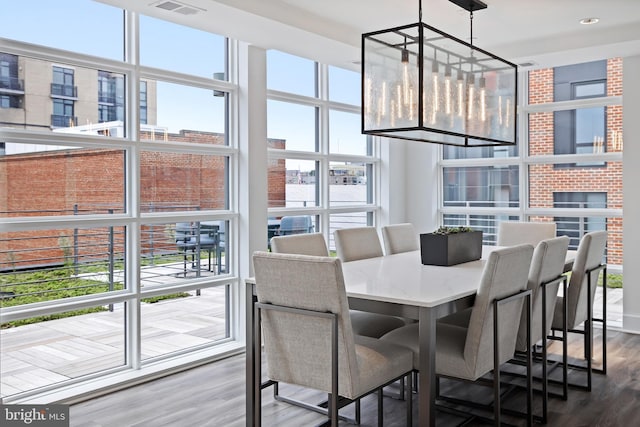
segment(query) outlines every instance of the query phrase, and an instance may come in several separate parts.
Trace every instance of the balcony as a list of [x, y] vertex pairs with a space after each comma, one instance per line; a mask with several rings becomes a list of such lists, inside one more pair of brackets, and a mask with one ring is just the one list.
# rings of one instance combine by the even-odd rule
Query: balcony
[[78, 118], [75, 116], [59, 115], [51, 114], [51, 126], [55, 128], [62, 127], [72, 127], [77, 126], [78, 122]]
[[77, 86], [61, 84], [51, 83], [51, 97], [61, 97], [68, 98], [77, 99]]
[[4, 77], [0, 77], [0, 93], [17, 94], [24, 94], [24, 80], [16, 77], [8, 77], [2, 76]]

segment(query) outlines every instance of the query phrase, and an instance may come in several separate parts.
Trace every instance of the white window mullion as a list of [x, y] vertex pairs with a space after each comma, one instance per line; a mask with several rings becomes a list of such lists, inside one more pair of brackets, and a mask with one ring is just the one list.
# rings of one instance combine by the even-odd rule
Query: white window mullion
[[140, 153], [138, 140], [140, 127], [139, 122], [139, 88], [140, 82], [139, 55], [139, 16], [136, 12], [126, 11], [125, 28], [125, 54], [126, 62], [134, 67], [127, 80], [127, 121], [126, 125], [128, 139], [134, 141], [133, 146], [127, 150], [125, 178], [125, 187], [127, 212], [133, 220], [127, 228], [126, 239], [126, 258], [127, 262], [126, 275], [126, 284], [135, 297], [126, 304], [126, 361], [133, 369], [141, 369], [141, 323], [140, 300], [140, 259], [139, 255], [140, 247]]

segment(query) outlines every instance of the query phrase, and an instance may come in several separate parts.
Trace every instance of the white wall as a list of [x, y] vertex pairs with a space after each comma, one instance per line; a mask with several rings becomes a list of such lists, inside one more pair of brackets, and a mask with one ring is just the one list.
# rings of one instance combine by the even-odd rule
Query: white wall
[[384, 138], [380, 145], [380, 155], [381, 161], [379, 185], [380, 185], [380, 203], [381, 209], [378, 216], [376, 225], [382, 225], [406, 222], [406, 209], [405, 205], [406, 195], [406, 184], [407, 176], [405, 164], [405, 154], [407, 141], [396, 139], [392, 139]]
[[623, 58], [623, 136], [624, 142], [623, 165], [623, 221], [624, 233], [623, 238], [624, 260], [623, 258], [624, 272], [623, 329], [631, 331], [640, 332], [640, 262], [640, 199], [640, 193], [637, 186], [640, 181], [640, 81], [640, 56]]
[[238, 189], [231, 194], [238, 194], [238, 209], [240, 213], [239, 230], [239, 246], [240, 250], [239, 261], [240, 278], [244, 278], [253, 276], [252, 253], [258, 250], [267, 250], [267, 238], [265, 230], [267, 230], [267, 168], [268, 162], [266, 137], [267, 133], [266, 100], [266, 50], [239, 42], [238, 54], [239, 58], [239, 117], [244, 118], [239, 123], [239, 166]]
[[389, 138], [382, 141], [381, 146], [381, 189], [380, 200], [382, 208], [379, 217], [379, 225], [407, 222], [411, 222], [419, 233], [431, 232], [439, 226], [437, 215], [439, 183], [437, 165], [438, 145], [435, 144]]

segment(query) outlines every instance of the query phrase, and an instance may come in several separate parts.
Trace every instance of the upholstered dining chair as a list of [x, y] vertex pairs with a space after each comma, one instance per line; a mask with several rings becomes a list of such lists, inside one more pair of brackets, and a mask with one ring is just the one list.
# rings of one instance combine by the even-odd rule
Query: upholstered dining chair
[[535, 247], [541, 240], [548, 239], [556, 237], [556, 222], [530, 222], [504, 221], [498, 224], [497, 246], [509, 246], [521, 244], [530, 244]]
[[339, 229], [334, 231], [334, 236], [337, 256], [344, 262], [347, 262], [376, 257], [384, 255], [378, 234], [374, 226], [368, 226]]
[[[261, 322], [267, 366], [267, 376], [271, 381], [289, 383], [330, 393], [327, 412], [332, 426], [338, 426], [338, 406], [353, 401], [378, 390], [378, 425], [382, 425], [382, 387], [410, 374], [412, 370], [412, 353], [403, 347], [372, 338], [353, 335], [340, 259], [328, 257], [262, 252], [256, 252], [253, 256], [255, 275], [255, 287], [257, 296], [255, 333], [256, 345], [260, 349], [260, 326]], [[255, 368], [257, 378], [261, 378], [261, 358], [258, 351]], [[407, 399], [407, 425], [411, 425], [411, 399]], [[256, 411], [260, 420], [260, 392], [257, 399]], [[406, 381], [410, 393], [411, 389], [410, 381]]]
[[[347, 262], [376, 257], [383, 256], [382, 247], [375, 227], [366, 226], [368, 227], [361, 227], [338, 229], [334, 231], [334, 236], [337, 256], [343, 262]], [[351, 318], [352, 326], [356, 334], [377, 338], [394, 329], [406, 325], [405, 320], [398, 317], [354, 310], [351, 310]]]
[[[527, 289], [528, 276], [534, 248], [530, 245], [524, 244], [495, 250], [491, 252], [485, 264], [474, 304], [464, 322], [460, 322], [460, 316], [451, 321], [445, 317], [438, 321], [436, 327], [436, 375], [450, 378], [475, 381], [493, 370], [494, 410], [494, 425], [500, 425], [500, 395], [500, 366], [511, 359], [515, 351], [521, 315], [524, 307], [527, 315], [527, 321], [531, 321], [531, 291]], [[392, 331], [384, 335], [381, 340], [408, 347], [414, 352], [414, 369], [419, 367], [419, 324], [410, 324]], [[527, 370], [527, 423], [532, 424], [532, 392], [530, 338], [530, 333], [526, 340]]]
[[401, 223], [384, 226], [381, 228], [386, 255], [417, 250], [419, 249], [419, 241], [412, 223]]
[[[328, 256], [329, 252], [324, 238], [321, 233], [280, 236], [273, 237], [271, 241], [271, 248], [274, 253], [283, 253], [307, 255], [320, 256]], [[394, 317], [376, 313], [371, 313], [354, 310], [350, 310], [351, 322], [356, 334], [378, 338], [393, 328], [401, 326], [405, 324], [404, 320]]]
[[[580, 239], [566, 294], [557, 298], [552, 325], [553, 334], [549, 338], [563, 341], [563, 378], [566, 388], [567, 380], [567, 375], [566, 371], [568, 367], [586, 370], [587, 380], [587, 385], [569, 384], [569, 385], [590, 391], [592, 384], [592, 372], [596, 372], [606, 374], [606, 282], [607, 269], [604, 259], [607, 240], [607, 231], [595, 231], [587, 233]], [[581, 334], [584, 338], [584, 356], [586, 360], [586, 365], [568, 364], [567, 349], [567, 332]], [[592, 365], [593, 351], [593, 321], [602, 322], [602, 369], [594, 369]], [[593, 318], [593, 307], [598, 279], [601, 271], [603, 275], [603, 314], [601, 319]], [[583, 330], [577, 329], [581, 324], [585, 324]], [[555, 335], [558, 331], [563, 335], [559, 338]]]
[[[564, 271], [565, 260], [570, 239], [566, 236], [563, 236], [542, 240], [535, 248], [529, 273], [527, 287], [532, 293], [531, 344], [534, 345], [540, 343], [541, 352], [542, 410], [541, 422], [546, 424], [548, 417], [548, 381], [547, 358], [547, 336], [550, 332], [556, 304], [560, 282], [566, 288], [566, 277]], [[527, 339], [526, 316], [523, 310], [516, 345], [516, 351], [523, 353], [527, 350]], [[562, 396], [566, 399], [566, 387]]]
[[[566, 277], [563, 273], [566, 255], [570, 239], [566, 236], [542, 240], [535, 248], [529, 273], [527, 287], [532, 293], [531, 343], [534, 347], [540, 342], [541, 390], [541, 414], [538, 419], [541, 423], [546, 423], [548, 419], [548, 395], [547, 336], [550, 332], [560, 283], [566, 288]], [[527, 342], [526, 312], [522, 312], [516, 345], [516, 355], [515, 362], [521, 361], [518, 355], [527, 352]], [[567, 393], [565, 388], [562, 397], [566, 399]]]
[[296, 234], [281, 236], [274, 236], [271, 240], [271, 250], [275, 253], [282, 253], [306, 255], [319, 256], [329, 256], [329, 252], [323, 235], [320, 233], [309, 233], [305, 234]]
[[[541, 342], [541, 390], [542, 397], [541, 414], [538, 418], [542, 423], [546, 423], [548, 416], [548, 397], [547, 346], [546, 337], [550, 331], [560, 284], [565, 282], [567, 277], [563, 275], [564, 264], [570, 238], [565, 236], [543, 240], [535, 247], [528, 276], [527, 289], [531, 291], [532, 316], [530, 324], [531, 344], [534, 345]], [[526, 319], [526, 310], [522, 310], [516, 345], [516, 355], [526, 354], [529, 330]], [[464, 326], [469, 325], [472, 307], [455, 313], [442, 319], [440, 322]], [[516, 357], [513, 362], [521, 362], [521, 358]]]

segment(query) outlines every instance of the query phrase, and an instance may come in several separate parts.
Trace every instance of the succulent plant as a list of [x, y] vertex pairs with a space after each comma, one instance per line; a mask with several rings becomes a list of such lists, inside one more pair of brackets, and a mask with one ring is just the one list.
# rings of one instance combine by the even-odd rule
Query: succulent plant
[[454, 227], [440, 226], [438, 229], [433, 232], [433, 234], [445, 235], [449, 234], [453, 234], [473, 231], [473, 229], [469, 227], [464, 226], [458, 227]]

